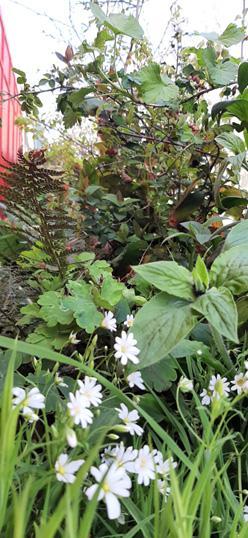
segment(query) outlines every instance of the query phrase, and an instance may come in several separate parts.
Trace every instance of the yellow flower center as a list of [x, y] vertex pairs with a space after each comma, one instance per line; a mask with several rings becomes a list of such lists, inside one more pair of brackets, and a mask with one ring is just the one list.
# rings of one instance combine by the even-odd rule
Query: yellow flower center
[[126, 345], [124, 344], [122, 344], [120, 350], [122, 353], [126, 353], [127, 351]]
[[63, 466], [61, 465], [58, 466], [58, 471], [57, 471], [59, 474], [64, 475], [65, 474], [65, 470]]
[[222, 396], [224, 392], [223, 388], [223, 384], [222, 380], [218, 380], [215, 384], [215, 391], [218, 392], [219, 395]]
[[244, 378], [241, 378], [237, 380], [236, 383], [238, 386], [242, 387], [243, 386], [245, 382]]
[[140, 459], [140, 467], [142, 468], [146, 467], [146, 458], [144, 457]]
[[105, 493], [108, 493], [110, 491], [110, 487], [109, 487], [108, 483], [104, 482], [106, 483], [103, 483], [102, 488]]

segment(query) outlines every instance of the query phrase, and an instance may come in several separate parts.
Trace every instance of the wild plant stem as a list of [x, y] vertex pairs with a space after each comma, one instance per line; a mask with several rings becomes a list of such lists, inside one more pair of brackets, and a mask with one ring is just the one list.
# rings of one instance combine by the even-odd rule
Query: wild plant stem
[[223, 360], [225, 366], [228, 370], [229, 371], [233, 371], [234, 367], [232, 362], [230, 358], [224, 342], [223, 338], [218, 332], [211, 324], [210, 326], [211, 332], [216, 346]]

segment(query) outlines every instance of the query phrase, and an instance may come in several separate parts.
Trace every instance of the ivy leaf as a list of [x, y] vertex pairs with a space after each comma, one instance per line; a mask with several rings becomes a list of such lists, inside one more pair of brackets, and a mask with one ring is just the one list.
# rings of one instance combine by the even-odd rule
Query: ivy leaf
[[67, 287], [70, 292], [73, 295], [64, 299], [63, 302], [64, 307], [69, 309], [72, 311], [78, 325], [80, 327], [86, 330], [86, 332], [90, 334], [94, 332], [95, 328], [99, 327], [100, 324], [104, 316], [98, 311], [91, 294], [91, 286], [85, 282], [77, 282], [69, 281]]
[[241, 94], [245, 90], [248, 85], [248, 62], [244, 62], [239, 65], [238, 74], [238, 81], [239, 91]]
[[238, 65], [228, 60], [224, 62], [217, 64], [214, 66], [209, 66], [208, 70], [211, 82], [213, 84], [216, 86], [223, 86], [228, 84], [236, 80], [238, 71]]
[[100, 6], [92, 2], [90, 6], [93, 14], [97, 20], [111, 29], [114, 33], [119, 34], [125, 35], [138, 40], [143, 38], [143, 30], [140, 25], [138, 21], [134, 16], [130, 15], [127, 16], [123, 14], [111, 14], [107, 17]]
[[231, 248], [218, 256], [212, 265], [209, 275], [212, 286], [219, 287], [223, 286], [227, 288], [235, 295], [239, 295], [248, 291], [248, 249], [241, 245]]
[[198, 298], [193, 305], [193, 309], [202, 314], [213, 327], [222, 335], [234, 342], [239, 342], [237, 332], [238, 317], [235, 303], [231, 292], [225, 288], [212, 288], [203, 295]]
[[220, 35], [218, 40], [227, 48], [238, 43], [244, 39], [245, 37], [245, 32], [243, 28], [239, 27], [235, 24], [234, 23], [230, 23], [221, 35]]
[[60, 293], [55, 291], [49, 291], [41, 295], [37, 301], [41, 308], [39, 312], [39, 316], [46, 321], [48, 327], [53, 327], [59, 323], [63, 325], [67, 325], [71, 323], [73, 319], [72, 313], [69, 309], [65, 309], [62, 301], [62, 297]]
[[243, 220], [235, 226], [230, 230], [225, 241], [223, 249], [224, 251], [241, 245], [246, 245], [248, 248], [248, 220]]
[[138, 72], [136, 76], [136, 80], [140, 85], [140, 91], [143, 99], [145, 103], [150, 104], [157, 104], [161, 105], [168, 104], [175, 104], [179, 96], [179, 89], [169, 77], [165, 74], [161, 74], [160, 70], [160, 66], [156, 63], [151, 63], [149, 66], [145, 67]]
[[145, 280], [161, 291], [165, 291], [169, 294], [185, 299], [190, 300], [194, 300], [193, 287], [193, 278], [191, 273], [187, 269], [172, 261], [162, 261], [160, 262], [154, 262], [142, 265], [134, 266], [132, 267], [136, 273], [137, 273]]
[[140, 350], [140, 362], [137, 368], [142, 369], [156, 363], [166, 356], [192, 329], [196, 323], [196, 319], [192, 313], [190, 306], [186, 301], [168, 295], [162, 292], [154, 297], [141, 308], [136, 316], [132, 330], [137, 341], [137, 345]]

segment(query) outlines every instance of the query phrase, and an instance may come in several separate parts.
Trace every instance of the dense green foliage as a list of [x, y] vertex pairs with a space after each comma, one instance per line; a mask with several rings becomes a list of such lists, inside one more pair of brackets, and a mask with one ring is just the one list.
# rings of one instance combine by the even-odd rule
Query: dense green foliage
[[[43, 88], [57, 92], [56, 103], [67, 133], [76, 125], [91, 127], [93, 139], [83, 157], [66, 143], [23, 155], [0, 173], [4, 183], [0, 188], [5, 214], [0, 230], [1, 290], [0, 322], [1, 330], [0, 386], [1, 390], [0, 451], [0, 535], [9, 538], [80, 538], [116, 536], [200, 538], [247, 536], [247, 407], [248, 385], [247, 340], [248, 246], [247, 191], [240, 186], [241, 171], [247, 171], [248, 119], [248, 63], [233, 57], [229, 48], [245, 40], [245, 29], [232, 23], [220, 34], [198, 36], [201, 45], [183, 49], [173, 64], [156, 63], [137, 18], [119, 13], [106, 15], [96, 3], [91, 6], [98, 30], [92, 45], [85, 40], [75, 53], [70, 46], [62, 56], [63, 68], [54, 66], [33, 90], [22, 71], [15, 69], [22, 88], [20, 96], [23, 112], [38, 116]], [[115, 518], [109, 514], [107, 472], [98, 479], [96, 470], [90, 475], [91, 465], [109, 464], [108, 453], [123, 441], [143, 459], [143, 449], [149, 451], [151, 477], [142, 484], [136, 460], [132, 492], [120, 494], [122, 512], [118, 515], [118, 501], [111, 499]], [[68, 485], [61, 456], [67, 452], [76, 465], [77, 479]], [[95, 403], [85, 388], [89, 381], [84, 375], [94, 377], [104, 391]], [[83, 408], [85, 425], [71, 413], [76, 399]], [[134, 431], [130, 430], [123, 405], [134, 412]], [[31, 405], [30, 388], [38, 388], [37, 402]], [[119, 470], [129, 491], [131, 482], [119, 463]], [[214, 90], [220, 95], [214, 105], [209, 98]], [[100, 491], [107, 505], [108, 518], [103, 504], [97, 498]], [[92, 474], [98, 483], [93, 496]], [[66, 166], [57, 171], [58, 159]]]

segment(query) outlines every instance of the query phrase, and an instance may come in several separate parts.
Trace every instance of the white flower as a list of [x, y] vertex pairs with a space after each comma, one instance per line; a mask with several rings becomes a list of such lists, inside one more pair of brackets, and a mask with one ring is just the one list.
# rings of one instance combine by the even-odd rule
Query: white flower
[[164, 501], [166, 502], [169, 495], [170, 495], [171, 489], [168, 485], [167, 481], [159, 479], [158, 481], [157, 479], [157, 484], [159, 491], [163, 496], [164, 497]]
[[68, 386], [65, 382], [64, 384], [63, 377], [61, 377], [57, 372], [55, 376], [55, 381], [54, 381], [56, 385], [63, 387], [68, 387]]
[[70, 484], [74, 482], [76, 478], [74, 474], [81, 466], [84, 462], [84, 460], [83, 459], [71, 461], [68, 461], [68, 455], [63, 453], [58, 458], [55, 464], [55, 468], [57, 480], [60, 481], [67, 483], [71, 483]]
[[151, 453], [148, 445], [146, 445], [138, 451], [138, 456], [134, 462], [134, 471], [138, 476], [138, 484], [143, 484], [148, 487], [150, 481], [155, 479], [156, 466], [153, 454]]
[[121, 404], [120, 407], [115, 409], [119, 412], [118, 414], [119, 418], [124, 421], [125, 427], [125, 431], [126, 431], [132, 435], [137, 434], [138, 436], [142, 436], [143, 430], [140, 426], [136, 424], [137, 420], [140, 418], [138, 412], [135, 410], [129, 412], [127, 407], [125, 404]]
[[156, 471], [157, 473], [162, 475], [164, 478], [168, 476], [170, 473], [171, 468], [176, 468], [177, 466], [177, 462], [174, 462], [173, 458], [171, 457], [163, 461], [163, 459], [161, 460], [160, 458], [158, 462], [157, 461]]
[[80, 394], [85, 401], [85, 406], [88, 407], [92, 405], [96, 407], [100, 404], [101, 404], [102, 396], [102, 392], [101, 394], [102, 387], [100, 384], [96, 384], [97, 380], [93, 377], [91, 377], [85, 376], [84, 381], [78, 380], [79, 390]]
[[94, 467], [91, 468], [91, 473], [97, 482], [86, 490], [86, 495], [90, 501], [100, 486], [98, 497], [98, 500], [104, 500], [106, 504], [109, 519], [117, 519], [121, 513], [120, 501], [119, 503], [118, 497], [129, 497], [130, 495], [131, 481], [129, 477], [126, 473], [123, 467], [118, 467], [114, 464], [109, 467], [107, 464], [103, 463], [98, 468]]
[[28, 392], [23, 389], [18, 387], [14, 387], [12, 390], [12, 393], [14, 397], [13, 399], [13, 403], [14, 407], [20, 404], [22, 408], [26, 407], [33, 409], [43, 409], [45, 406], [45, 397], [42, 395], [37, 387], [35, 387], [28, 391]]
[[76, 338], [77, 334], [78, 333], [71, 332], [69, 336], [69, 341], [70, 343], [75, 345], [80, 342], [80, 340]]
[[212, 396], [210, 391], [209, 390], [203, 389], [204, 390], [200, 393], [201, 399], [202, 397], [201, 401], [202, 405], [208, 405], [206, 406], [210, 405], [211, 401], [211, 396]]
[[103, 457], [103, 461], [107, 462], [110, 461], [114, 462], [117, 467], [123, 467], [128, 472], [133, 472], [133, 463], [135, 459], [136, 459], [139, 451], [130, 446], [126, 449], [122, 441], [121, 443], [113, 448], [107, 448], [104, 453]]
[[132, 327], [134, 322], [134, 318], [132, 314], [131, 315], [127, 315], [126, 319], [124, 323], [125, 326], [129, 328], [131, 328]]
[[70, 402], [66, 403], [69, 410], [70, 415], [73, 419], [75, 425], [81, 424], [82, 428], [86, 428], [88, 425], [92, 423], [93, 419], [93, 415], [91, 411], [89, 410], [85, 404], [85, 400], [83, 396], [81, 395], [79, 391], [76, 391], [75, 396], [71, 393], [69, 394]]
[[145, 388], [141, 373], [140, 371], [137, 371], [132, 373], [127, 376], [128, 385], [132, 388], [135, 386], [139, 388], [141, 390], [145, 390]]
[[179, 382], [178, 386], [181, 391], [185, 393], [193, 390], [193, 381], [183, 376], [182, 376], [179, 381]]
[[28, 420], [29, 423], [33, 423], [38, 421], [39, 419], [39, 417], [31, 408], [27, 407], [23, 407], [22, 412], [22, 414], [26, 420]]
[[101, 323], [101, 326], [111, 332], [115, 332], [117, 329], [117, 323], [112, 312], [110, 311], [106, 312], [105, 310], [104, 315], [104, 317]]
[[247, 522], [248, 522], [248, 505], [244, 506], [243, 514], [244, 516], [244, 521]]
[[248, 381], [247, 374], [240, 373], [236, 375], [235, 376], [233, 381], [231, 382], [233, 386], [231, 387], [232, 389], [237, 391], [237, 394], [241, 394], [243, 392], [247, 392], [248, 390]]
[[122, 330], [121, 337], [116, 337], [114, 347], [116, 351], [115, 356], [116, 359], [120, 359], [122, 364], [125, 365], [127, 364], [128, 360], [136, 364], [139, 362], [138, 355], [140, 351], [136, 346], [137, 342], [134, 338], [132, 333], [127, 334], [124, 330], [123, 332]]
[[228, 395], [230, 391], [229, 382], [228, 382], [226, 377], [221, 378], [220, 374], [217, 374], [217, 376], [212, 376], [209, 383], [209, 389], [212, 393], [212, 397], [218, 400], [222, 397], [228, 396]]
[[75, 448], [77, 445], [77, 438], [76, 434], [73, 429], [69, 428], [67, 428], [66, 431], [66, 439], [68, 444], [71, 448]]

